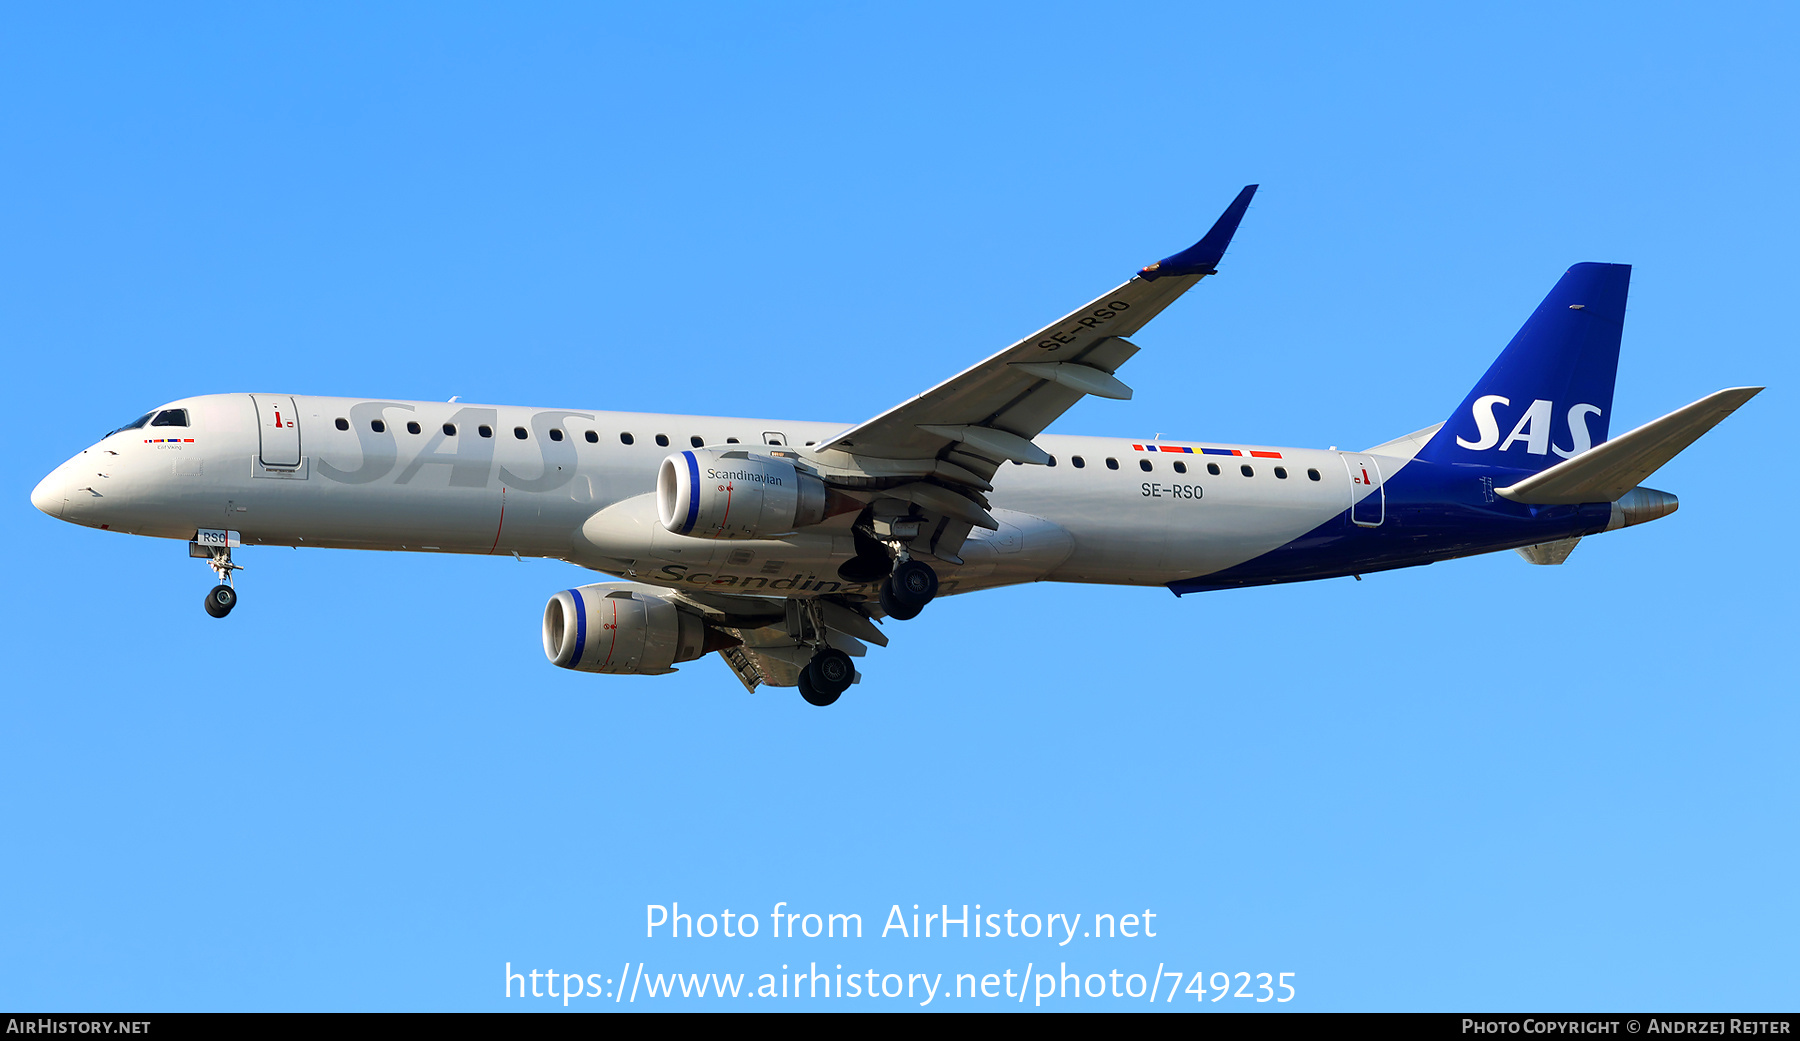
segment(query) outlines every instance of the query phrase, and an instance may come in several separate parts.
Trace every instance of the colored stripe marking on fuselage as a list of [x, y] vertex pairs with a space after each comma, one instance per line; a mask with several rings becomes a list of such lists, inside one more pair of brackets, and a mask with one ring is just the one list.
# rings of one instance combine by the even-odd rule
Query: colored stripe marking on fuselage
[[[1237, 449], [1204, 447], [1197, 450], [1200, 454], [1242, 457], [1247, 456], [1257, 458], [1280, 459], [1284, 457], [1279, 452], [1255, 450], [1249, 451]], [[1195, 454], [1196, 449], [1185, 446], [1165, 445], [1154, 443], [1135, 443], [1131, 445], [1135, 451], [1154, 453]]]

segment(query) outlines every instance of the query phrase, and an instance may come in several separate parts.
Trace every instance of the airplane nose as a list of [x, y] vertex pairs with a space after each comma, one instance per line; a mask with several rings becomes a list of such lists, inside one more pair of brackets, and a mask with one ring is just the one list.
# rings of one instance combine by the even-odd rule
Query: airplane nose
[[66, 506], [65, 480], [59, 468], [39, 482], [31, 494], [32, 505], [53, 518], [60, 518]]

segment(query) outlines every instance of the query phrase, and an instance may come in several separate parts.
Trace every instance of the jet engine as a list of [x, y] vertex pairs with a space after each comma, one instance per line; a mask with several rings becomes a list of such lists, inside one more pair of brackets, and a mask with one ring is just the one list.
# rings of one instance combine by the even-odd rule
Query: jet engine
[[820, 522], [828, 516], [828, 500], [833, 498], [820, 478], [799, 468], [790, 459], [742, 450], [700, 449], [675, 453], [664, 460], [658, 473], [657, 500], [659, 522], [672, 533], [712, 539], [752, 539], [782, 535]]
[[625, 583], [590, 585], [557, 593], [547, 603], [543, 623], [544, 652], [554, 665], [579, 671], [615, 674], [660, 674], [671, 672], [673, 663], [691, 661], [730, 642], [724, 633], [710, 633], [700, 615], [684, 610], [666, 598]]

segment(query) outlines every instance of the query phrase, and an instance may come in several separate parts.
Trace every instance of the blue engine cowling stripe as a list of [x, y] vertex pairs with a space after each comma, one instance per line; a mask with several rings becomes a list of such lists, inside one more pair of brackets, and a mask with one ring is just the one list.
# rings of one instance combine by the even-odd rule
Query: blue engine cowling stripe
[[575, 668], [580, 664], [583, 655], [585, 643], [585, 607], [583, 598], [579, 590], [573, 589], [568, 591], [575, 605], [577, 634], [574, 654], [568, 667]]
[[690, 481], [688, 510], [681, 534], [690, 534], [697, 522], [699, 493], [699, 477], [697, 459], [693, 452], [684, 450], [683, 455], [687, 462]]

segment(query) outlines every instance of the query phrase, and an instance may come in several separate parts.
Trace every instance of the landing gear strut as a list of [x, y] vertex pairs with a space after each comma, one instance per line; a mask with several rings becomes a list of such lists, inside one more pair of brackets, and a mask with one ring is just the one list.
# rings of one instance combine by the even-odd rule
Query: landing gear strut
[[220, 583], [207, 592], [204, 604], [206, 612], [214, 618], [223, 618], [235, 607], [238, 598], [232, 583], [233, 572], [244, 568], [233, 563], [229, 547], [210, 547], [208, 564], [217, 574]]
[[826, 648], [818, 653], [800, 674], [798, 685], [803, 698], [810, 704], [821, 707], [832, 705], [854, 681], [856, 673], [850, 656], [843, 651], [833, 648]]
[[883, 610], [891, 617], [902, 620], [915, 618], [935, 596], [938, 589], [938, 579], [935, 572], [929, 565], [909, 557], [904, 557], [897, 562], [891, 575], [883, 581], [879, 591], [879, 600]]

